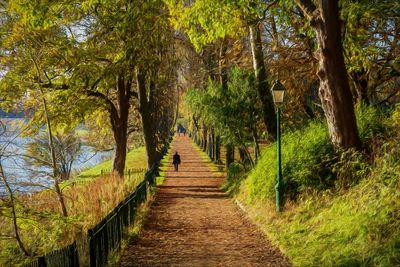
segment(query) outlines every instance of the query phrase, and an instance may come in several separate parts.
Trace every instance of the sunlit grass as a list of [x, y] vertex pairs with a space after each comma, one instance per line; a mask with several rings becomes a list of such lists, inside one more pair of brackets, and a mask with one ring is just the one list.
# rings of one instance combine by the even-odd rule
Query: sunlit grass
[[[286, 147], [283, 155], [284, 165], [284, 178], [297, 181], [297, 185], [303, 183], [294, 200], [286, 200], [283, 213], [276, 212], [274, 197], [275, 193], [276, 157], [275, 146], [267, 147], [258, 165], [248, 176], [229, 181], [225, 186], [230, 193], [246, 207], [250, 215], [275, 245], [279, 247], [295, 266], [400, 266], [400, 160], [399, 123], [395, 124], [390, 118], [382, 118], [375, 111], [368, 110], [358, 118], [361, 137], [373, 145], [373, 163], [350, 165], [357, 168], [345, 169], [345, 174], [353, 175], [350, 172], [359, 172], [365, 175], [360, 180], [350, 186], [341, 187], [338, 183], [332, 183], [330, 187], [321, 187], [307, 177], [322, 178], [327, 174], [332, 176], [333, 172], [318, 172], [322, 166], [319, 162], [324, 153], [330, 153], [330, 150], [315, 150], [314, 145], [324, 147], [323, 143], [326, 138], [324, 124], [313, 124], [309, 127], [287, 135], [283, 143]], [[359, 166], [368, 168], [368, 171], [360, 172]], [[387, 125], [386, 132], [383, 136], [382, 125]], [[311, 144], [304, 144], [304, 139]], [[341, 165], [342, 169], [349, 165]], [[338, 165], [324, 165], [329, 167]]]
[[295, 266], [397, 266], [400, 262], [400, 183], [394, 186], [383, 185], [378, 177], [370, 177], [354, 187], [338, 196], [329, 192], [317, 193], [307, 197], [301, 202], [287, 204], [283, 213], [279, 214], [275, 213], [275, 203], [263, 200], [248, 202], [246, 193], [242, 192], [237, 196], [240, 200], [247, 203], [247, 207], [251, 215], [269, 237], [291, 260]]
[[[145, 149], [146, 148], [142, 147], [133, 150], [127, 153], [126, 162], [126, 168], [133, 168], [137, 169], [141, 168], [145, 168], [147, 167], [146, 162], [146, 158]], [[93, 167], [81, 172], [79, 175], [77, 175], [75, 179], [88, 179], [100, 176], [102, 171], [106, 170], [107, 171], [111, 170], [112, 165], [112, 161], [111, 159], [103, 162]]]

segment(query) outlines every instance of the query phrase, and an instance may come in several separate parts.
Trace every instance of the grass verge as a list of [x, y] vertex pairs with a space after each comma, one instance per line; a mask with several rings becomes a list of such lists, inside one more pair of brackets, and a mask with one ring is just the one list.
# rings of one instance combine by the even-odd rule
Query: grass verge
[[150, 196], [146, 202], [137, 210], [135, 217], [135, 222], [133, 226], [128, 229], [121, 244], [121, 249], [112, 253], [109, 257], [108, 262], [108, 266], [112, 267], [115, 266], [120, 266], [121, 258], [124, 252], [128, 247], [130, 243], [134, 242], [135, 240], [139, 238], [142, 229], [145, 223], [150, 211], [152, 205], [155, 200], [158, 186], [162, 185], [165, 179], [167, 165], [170, 161], [171, 153], [171, 148], [164, 158], [160, 161], [160, 168], [161, 170], [156, 180], [156, 184], [157, 186], [149, 189], [148, 196]]
[[260, 227], [274, 244], [279, 247], [295, 266], [400, 266], [400, 108], [390, 117], [383, 117], [377, 112], [369, 108], [358, 115], [360, 134], [368, 152], [364, 154], [350, 151], [343, 151], [336, 153], [329, 149], [329, 141], [326, 142], [325, 127], [323, 123], [314, 122], [303, 129], [286, 135], [283, 144], [284, 177], [287, 195], [283, 213], [277, 213], [275, 209], [274, 192], [276, 168], [275, 146], [267, 147], [255, 169], [251, 172], [229, 177], [225, 187], [235, 199], [244, 204], [250, 216]]

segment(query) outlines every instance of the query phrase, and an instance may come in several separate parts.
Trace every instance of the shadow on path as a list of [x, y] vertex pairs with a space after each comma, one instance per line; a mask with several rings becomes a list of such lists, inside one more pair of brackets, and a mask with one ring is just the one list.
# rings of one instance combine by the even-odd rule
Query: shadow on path
[[172, 145], [172, 150], [180, 153], [182, 161], [178, 173], [172, 170], [172, 165], [163, 167], [167, 170], [164, 184], [158, 188], [158, 192], [139, 239], [128, 245], [121, 259], [121, 266], [290, 266], [285, 257], [267, 241], [262, 233], [244, 217], [242, 213], [220, 188], [224, 178], [220, 173], [212, 171], [188, 137], [176, 137]]

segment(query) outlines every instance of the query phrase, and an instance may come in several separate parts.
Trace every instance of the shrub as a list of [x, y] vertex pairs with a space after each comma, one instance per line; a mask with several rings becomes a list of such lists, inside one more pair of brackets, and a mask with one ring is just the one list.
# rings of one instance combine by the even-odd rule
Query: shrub
[[344, 189], [354, 185], [358, 183], [361, 179], [367, 177], [370, 171], [370, 166], [366, 160], [364, 154], [354, 149], [347, 150], [343, 150], [336, 152], [337, 156], [335, 162], [332, 167], [332, 171], [335, 175], [336, 185], [340, 188]]
[[356, 111], [357, 125], [361, 141], [365, 144], [373, 138], [384, 133], [386, 129], [384, 122], [387, 117], [381, 109], [371, 105], [367, 105], [361, 104], [356, 106]]
[[[280, 248], [295, 266], [400, 266], [400, 141], [400, 106], [398, 106], [392, 116], [387, 118], [381, 110], [371, 107], [357, 107], [357, 119], [361, 138], [368, 149], [373, 144], [378, 144], [377, 149], [370, 150], [369, 155], [351, 149], [334, 153], [330, 150], [325, 125], [321, 122], [313, 122], [301, 130], [284, 135], [283, 156], [284, 177], [293, 194], [311, 188], [323, 188], [324, 181], [327, 185], [346, 189], [339, 192], [329, 189], [321, 191], [311, 190], [299, 197], [297, 202], [286, 205], [284, 212], [277, 214], [273, 205], [276, 162], [275, 144], [267, 148], [262, 155], [259, 163], [242, 186], [236, 196], [242, 202], [247, 201], [249, 213], [268, 235], [272, 242]], [[319, 176], [322, 180], [318, 183]]]
[[[282, 161], [283, 175], [285, 186], [285, 194], [291, 198], [295, 197], [298, 193], [310, 187], [317, 188], [324, 188], [332, 184], [332, 173], [328, 168], [332, 164], [331, 160], [333, 153], [333, 148], [329, 141], [329, 137], [325, 124], [317, 121], [313, 121], [306, 127], [300, 130], [284, 134], [282, 141]], [[259, 162], [255, 168], [250, 174], [246, 182], [248, 183], [251, 197], [273, 198], [275, 193], [276, 161], [276, 144], [274, 143], [263, 152]]]
[[244, 169], [242, 165], [236, 162], [234, 162], [230, 164], [228, 168], [228, 179], [230, 180], [234, 180], [238, 178], [240, 174], [241, 173], [242, 173]]
[[[333, 187], [335, 185], [344, 188], [355, 185], [362, 178], [367, 176], [370, 170], [370, 167], [365, 156], [361, 153], [354, 150], [342, 151], [334, 151], [330, 141], [326, 123], [319, 121], [311, 121], [308, 125], [298, 130], [283, 134], [282, 141], [282, 161], [283, 177], [285, 185], [285, 196], [294, 199], [300, 193], [311, 189], [316, 190], [322, 190]], [[262, 152], [262, 156], [254, 170], [250, 173], [246, 182], [250, 191], [250, 199], [256, 198], [261, 199], [267, 198], [272, 200], [275, 196], [276, 170], [276, 142]], [[384, 113], [376, 107], [361, 105], [356, 108], [357, 121], [361, 140], [366, 143], [371, 141], [378, 136], [383, 135], [387, 118]]]

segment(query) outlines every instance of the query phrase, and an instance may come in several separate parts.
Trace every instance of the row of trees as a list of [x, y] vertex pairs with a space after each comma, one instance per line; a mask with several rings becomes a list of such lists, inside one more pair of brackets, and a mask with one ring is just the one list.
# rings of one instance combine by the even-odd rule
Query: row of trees
[[[187, 92], [185, 98], [187, 105], [191, 107], [194, 111], [194, 117], [201, 117], [202, 121], [211, 129], [210, 133], [212, 137], [207, 140], [208, 144], [200, 142], [204, 149], [209, 151], [210, 157], [217, 161], [220, 160], [220, 143], [223, 141], [230, 152], [226, 161], [233, 162], [233, 149], [236, 145], [243, 159], [252, 165], [255, 163], [248, 149], [254, 143], [254, 159], [257, 160], [259, 153], [259, 134], [260, 130], [257, 128], [263, 113], [261, 101], [258, 100], [256, 88], [256, 81], [253, 73], [234, 67], [228, 75], [228, 82], [226, 88], [222, 88], [220, 84], [211, 80], [209, 82], [206, 90], [198, 88], [190, 88]], [[221, 135], [224, 140], [220, 140]]]
[[[109, 127], [114, 143], [113, 171], [123, 178], [129, 133], [143, 132], [147, 155], [147, 163], [150, 168], [158, 159], [160, 149], [168, 139], [173, 122], [176, 97], [175, 84], [177, 79], [174, 49], [174, 33], [168, 21], [167, 7], [161, 0], [149, 1], [106, 0], [96, 1], [87, 0], [77, 1], [0, 1], [0, 64], [1, 68], [0, 91], [1, 108], [6, 110], [19, 109], [30, 110], [30, 126], [26, 134], [36, 134], [46, 125], [47, 135], [56, 191], [59, 197], [63, 215], [68, 216], [58, 182], [62, 179], [55, 149], [55, 133], [59, 130], [68, 132], [83, 122], [102, 128]], [[96, 137], [101, 144], [100, 134]]]
[[[387, 103], [398, 91], [399, 63], [399, 50], [398, 39], [400, 30], [398, 4], [391, 0], [375, 2], [322, 0], [318, 1], [301, 0], [291, 1], [260, 1], [256, 0], [232, 1], [199, 0], [195, 1], [167, 1], [175, 28], [182, 30], [182, 39], [186, 39], [186, 44], [189, 62], [200, 62], [203, 72], [201, 77], [188, 73], [187, 77], [196, 88], [200, 88], [198, 95], [213, 94], [212, 90], [208, 93], [200, 93], [210, 89], [209, 80], [211, 84], [219, 83], [222, 91], [229, 91], [227, 72], [235, 65], [248, 69], [253, 66], [257, 99], [253, 104], [260, 103], [265, 130], [270, 138], [274, 139], [276, 130], [274, 111], [270, 90], [271, 83], [277, 79], [281, 80], [290, 93], [290, 98], [287, 104], [288, 119], [295, 123], [301, 117], [313, 117], [318, 116], [320, 108], [326, 119], [332, 144], [336, 149], [351, 148], [361, 149], [362, 145], [359, 139], [354, 110], [354, 103], [359, 102], [374, 104]], [[206, 126], [211, 130], [217, 126], [210, 123], [207, 113], [203, 112], [194, 117], [197, 126], [203, 122], [203, 144], [208, 140]], [[192, 92], [189, 97], [193, 111], [197, 109]], [[225, 127], [229, 127], [231, 123], [226, 122]], [[245, 85], [247, 79], [241, 79]], [[227, 136], [222, 130], [221, 135]]]
[[[264, 131], [271, 140], [275, 138], [276, 125], [271, 94], [269, 88], [273, 79], [280, 78], [290, 91], [289, 112], [293, 122], [298, 119], [297, 113], [304, 113], [312, 117], [317, 115], [318, 106], [322, 107], [327, 121], [333, 145], [337, 148], [360, 148], [353, 105], [357, 101], [381, 103], [387, 101], [396, 94], [395, 89], [386, 94], [381, 92], [396, 86], [399, 69], [398, 47], [399, 23], [395, 1], [387, 0], [375, 4], [362, 1], [337, 1], [262, 1], [255, 0], [233, 1], [200, 0], [194, 1], [106, 1], [75, 1], [67, 3], [60, 1], [15, 1], [1, 2], [1, 76], [0, 87], [2, 108], [8, 109], [21, 108], [32, 112], [29, 134], [34, 134], [46, 125], [51, 163], [57, 191], [57, 182], [63, 174], [60, 170], [54, 144], [54, 131], [61, 129], [67, 132], [84, 120], [88, 125], [111, 129], [115, 150], [113, 168], [119, 175], [123, 175], [129, 134], [143, 130], [149, 167], [157, 160], [157, 150], [165, 141], [174, 122], [176, 95], [174, 88], [193, 86], [209, 93], [196, 99], [192, 93], [193, 110], [203, 110], [209, 107], [209, 111], [194, 113], [193, 126], [201, 132], [204, 149], [210, 139], [218, 148], [215, 156], [218, 161], [221, 138], [226, 145], [227, 155], [232, 155], [234, 144], [244, 149], [253, 140], [257, 148], [258, 137]], [[235, 70], [229, 75], [234, 65], [247, 69], [253, 68], [254, 78]], [[228, 118], [233, 114], [242, 114], [240, 123]], [[222, 112], [213, 107], [210, 103], [230, 109]], [[314, 97], [315, 87], [319, 87], [319, 102]], [[237, 131], [228, 132], [227, 124]], [[179, 31], [170, 29], [170, 21]], [[176, 57], [184, 59], [180, 66]], [[260, 118], [264, 125], [257, 123]]]

